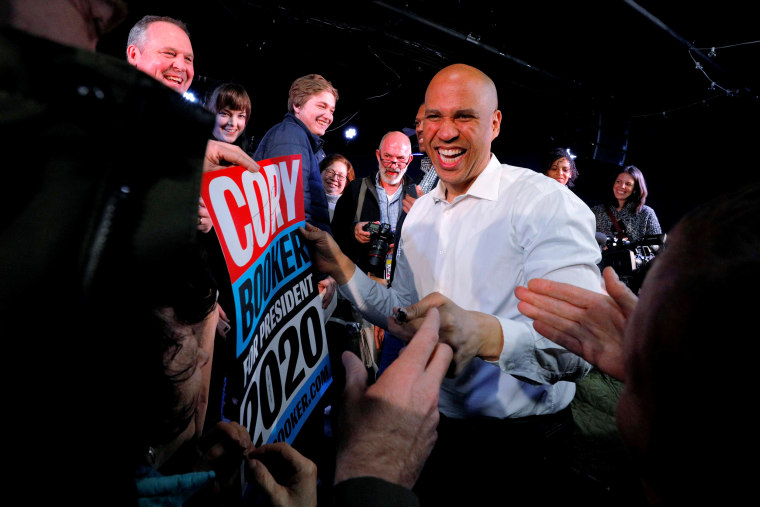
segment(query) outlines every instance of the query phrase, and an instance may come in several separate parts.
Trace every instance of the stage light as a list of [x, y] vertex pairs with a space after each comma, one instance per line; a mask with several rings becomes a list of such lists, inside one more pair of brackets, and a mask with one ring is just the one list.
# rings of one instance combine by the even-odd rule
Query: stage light
[[565, 150], [570, 157], [573, 160], [577, 158], [577, 155], [573, 154], [570, 148], [566, 148]]
[[197, 99], [194, 93], [190, 91], [188, 91], [183, 93], [183, 96], [187, 101], [195, 103], [197, 102]]
[[357, 129], [354, 127], [349, 127], [344, 130], [344, 136], [347, 140], [351, 140], [355, 138], [358, 134]]

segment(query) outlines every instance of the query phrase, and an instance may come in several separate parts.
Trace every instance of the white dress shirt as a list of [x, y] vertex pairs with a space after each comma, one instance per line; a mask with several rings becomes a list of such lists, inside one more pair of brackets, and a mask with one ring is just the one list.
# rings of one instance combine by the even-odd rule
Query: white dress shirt
[[588, 206], [566, 187], [536, 171], [502, 164], [492, 155], [489, 163], [464, 195], [458, 196], [452, 203], [446, 202], [443, 183], [418, 199], [407, 216], [400, 239], [393, 288], [387, 289], [357, 271], [340, 290], [371, 321], [384, 327], [393, 308], [406, 306], [437, 290], [464, 309], [487, 313], [498, 318], [503, 329], [504, 346], [498, 361], [488, 362], [476, 357], [457, 378], [444, 379], [439, 404], [440, 411], [449, 417], [462, 418], [480, 416], [503, 418], [555, 413], [568, 405], [575, 394], [575, 382], [591, 369], [587, 362], [538, 334], [532, 327], [532, 321], [518, 311], [514, 289], [534, 278], [548, 278], [600, 292], [602, 281], [597, 265], [601, 256], [595, 237], [595, 218]]

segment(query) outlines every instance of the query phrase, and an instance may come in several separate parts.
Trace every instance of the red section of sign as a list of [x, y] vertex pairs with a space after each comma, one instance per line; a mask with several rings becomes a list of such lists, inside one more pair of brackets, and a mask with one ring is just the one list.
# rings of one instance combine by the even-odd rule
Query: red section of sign
[[219, 238], [233, 284], [246, 271], [279, 232], [297, 223], [305, 221], [301, 161], [301, 155], [290, 155], [259, 161], [260, 171], [252, 173], [239, 166], [222, 169], [203, 174], [201, 194], [212, 219], [216, 233]]

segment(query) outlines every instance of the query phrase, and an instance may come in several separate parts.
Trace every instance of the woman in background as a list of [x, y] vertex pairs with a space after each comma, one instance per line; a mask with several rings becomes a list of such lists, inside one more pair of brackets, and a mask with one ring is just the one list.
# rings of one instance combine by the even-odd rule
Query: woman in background
[[635, 166], [629, 165], [622, 170], [617, 176], [613, 186], [613, 198], [606, 204], [595, 205], [592, 209], [596, 217], [596, 231], [609, 236], [615, 236], [620, 239], [627, 239], [632, 242], [637, 242], [645, 236], [661, 234], [662, 230], [657, 217], [653, 209], [645, 204], [648, 193], [643, 173]]
[[246, 151], [245, 140], [243, 134], [250, 116], [252, 106], [249, 95], [243, 86], [235, 83], [225, 83], [218, 86], [212, 93], [207, 103], [207, 107], [215, 116], [215, 123], [212, 133], [214, 138], [220, 141], [238, 145]]
[[332, 154], [324, 159], [320, 164], [320, 168], [321, 176], [328, 203], [330, 221], [332, 219], [336, 203], [338, 199], [342, 194], [348, 182], [353, 181], [355, 177], [354, 169], [350, 161], [344, 156], [340, 154]]
[[574, 159], [565, 149], [559, 148], [554, 148], [545, 154], [542, 163], [542, 172], [547, 176], [558, 181], [563, 185], [570, 187], [574, 187], [574, 182], [579, 175]]

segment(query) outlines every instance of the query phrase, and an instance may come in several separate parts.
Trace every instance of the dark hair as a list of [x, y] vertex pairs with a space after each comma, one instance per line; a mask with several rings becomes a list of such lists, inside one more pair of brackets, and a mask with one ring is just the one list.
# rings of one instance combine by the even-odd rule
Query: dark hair
[[[740, 340], [738, 353], [745, 357], [755, 357], [759, 351], [757, 340], [741, 340], [748, 330], [748, 317], [756, 310], [756, 297], [722, 297], [736, 292], [737, 287], [753, 287], [760, 283], [760, 234], [756, 225], [756, 218], [760, 212], [760, 184], [753, 183], [702, 204], [683, 217], [669, 235], [667, 248], [654, 262], [666, 262], [660, 272], [666, 283], [662, 283], [659, 277], [645, 280], [642, 291], [660, 294], [659, 302], [669, 301], [650, 315], [639, 316], [648, 337], [626, 359], [628, 388], [639, 398], [650, 404], [652, 445], [641, 464], [646, 480], [665, 505], [676, 505], [695, 496], [724, 497], [735, 483], [745, 492], [751, 487], [742, 478], [744, 465], [733, 460], [731, 453], [741, 446], [753, 446], [756, 440], [753, 418], [727, 417], [725, 412], [705, 409], [706, 400], [719, 400], [725, 406], [738, 406], [746, 400], [746, 393], [735, 387], [753, 385], [755, 378], [753, 368], [733, 367], [729, 379], [704, 378], [694, 372], [694, 366], [715, 362], [716, 347], [732, 340]], [[682, 473], [672, 474], [678, 468]]]
[[208, 267], [205, 253], [196, 245], [188, 245], [169, 260], [158, 262], [154, 259], [134, 263], [111, 275], [109, 280], [113, 285], [105, 301], [97, 304], [101, 311], [100, 319], [110, 320], [111, 324], [102, 337], [124, 345], [117, 363], [122, 370], [113, 373], [129, 386], [125, 412], [130, 429], [129, 436], [134, 459], [139, 462], [149, 446], [161, 445], [172, 441], [185, 430], [195, 415], [195, 406], [181, 403], [181, 393], [178, 387], [192, 372], [190, 363], [185, 369], [171, 370], [167, 368], [182, 349], [186, 330], [182, 327], [202, 322], [216, 309], [217, 284]]
[[617, 173], [616, 177], [620, 174], [625, 173], [629, 174], [634, 180], [634, 188], [630, 196], [626, 200], [626, 205], [631, 204], [635, 207], [636, 213], [639, 213], [645, 204], [648, 192], [645, 180], [643, 174], [640, 169], [633, 165], [627, 165], [624, 169]]
[[347, 173], [346, 178], [347, 182], [353, 181], [355, 178], [355, 173], [352, 165], [350, 161], [344, 156], [340, 154], [332, 154], [323, 159], [320, 163], [320, 172], [322, 172], [335, 162], [342, 162], [346, 165], [347, 169]]
[[127, 46], [135, 45], [142, 50], [144, 46], [146, 33], [149, 26], [155, 22], [165, 22], [173, 24], [183, 30], [189, 38], [190, 34], [187, 25], [182, 21], [166, 16], [146, 15], [137, 22], [130, 30], [128, 37]]
[[311, 96], [318, 94], [324, 91], [328, 91], [333, 94], [336, 101], [338, 100], [338, 92], [329, 81], [319, 74], [310, 74], [297, 79], [293, 82], [289, 91], [288, 104], [288, 111], [292, 113], [295, 107], [302, 107], [308, 101]]
[[246, 90], [242, 85], [235, 83], [223, 83], [214, 89], [207, 102], [207, 107], [212, 113], [217, 114], [224, 109], [235, 110], [242, 110], [246, 112], [246, 123], [250, 116], [252, 105], [251, 100]]
[[566, 149], [562, 148], [551, 148], [542, 158], [541, 166], [543, 174], [547, 175], [553, 164], [558, 160], [565, 158], [568, 160], [571, 170], [571, 174], [567, 184], [568, 187], [574, 187], [574, 181], [578, 178], [579, 174], [574, 158], [570, 155]]

